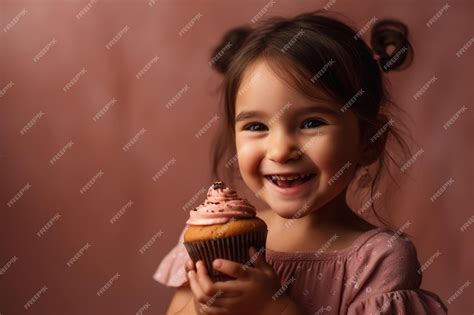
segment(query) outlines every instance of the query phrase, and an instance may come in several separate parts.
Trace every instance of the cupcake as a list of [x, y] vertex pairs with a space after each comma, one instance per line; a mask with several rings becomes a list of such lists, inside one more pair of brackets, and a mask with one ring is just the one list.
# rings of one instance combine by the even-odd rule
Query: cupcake
[[256, 208], [245, 199], [240, 198], [235, 191], [226, 186], [223, 182], [217, 181], [209, 188], [206, 199], [202, 204], [190, 211], [190, 216], [187, 222], [187, 228], [184, 234], [184, 245], [194, 263], [201, 259], [204, 263], [210, 277], [214, 281], [223, 281], [233, 279], [229, 276], [214, 270], [211, 263], [216, 259], [221, 258], [234, 261], [251, 267], [249, 249], [252, 245], [259, 252], [265, 250], [267, 227], [264, 221], [256, 217]]

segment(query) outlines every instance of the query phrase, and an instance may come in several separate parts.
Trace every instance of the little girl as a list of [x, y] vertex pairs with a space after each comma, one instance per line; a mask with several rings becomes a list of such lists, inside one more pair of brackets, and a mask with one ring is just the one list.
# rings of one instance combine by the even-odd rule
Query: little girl
[[[162, 261], [155, 275], [157, 281], [178, 289], [169, 307], [168, 314], [446, 314], [447, 308], [436, 295], [420, 288], [422, 276], [414, 245], [399, 231], [373, 225], [363, 218], [363, 211], [353, 211], [345, 200], [348, 186], [357, 177], [360, 189], [369, 186], [373, 210], [374, 188], [380, 173], [394, 157], [387, 149], [387, 140], [394, 139], [403, 153], [408, 148], [388, 110], [395, 105], [390, 101], [383, 72], [402, 69], [411, 63], [414, 52], [408, 40], [406, 25], [393, 20], [378, 20], [372, 31], [371, 44], [373, 50], [360, 38], [365, 30], [357, 32], [345, 24], [321, 12], [301, 14], [291, 19], [272, 18], [253, 28], [239, 28], [227, 33], [221, 45], [216, 48], [211, 63], [225, 75], [225, 105], [226, 137], [217, 145], [214, 173], [218, 175], [218, 163], [224, 163], [227, 169], [236, 164], [244, 182], [270, 209], [257, 213], [268, 225], [267, 249], [263, 255], [251, 248], [249, 253], [254, 262], [254, 268], [245, 268], [234, 262], [218, 259], [213, 262], [216, 269], [235, 278], [235, 280], [212, 283], [201, 261], [193, 266], [183, 245], [183, 232], [178, 244]], [[370, 165], [376, 165], [376, 176], [370, 176]], [[362, 177], [356, 176], [359, 170], [365, 171]], [[223, 159], [226, 151], [230, 159]]]

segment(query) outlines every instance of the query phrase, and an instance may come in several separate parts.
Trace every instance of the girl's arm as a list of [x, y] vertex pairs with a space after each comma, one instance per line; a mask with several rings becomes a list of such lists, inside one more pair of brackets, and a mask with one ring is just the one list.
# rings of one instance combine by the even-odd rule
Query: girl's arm
[[195, 308], [194, 310], [193, 296], [188, 282], [186, 284], [178, 288], [172, 299], [167, 311], [166, 315], [196, 315]]

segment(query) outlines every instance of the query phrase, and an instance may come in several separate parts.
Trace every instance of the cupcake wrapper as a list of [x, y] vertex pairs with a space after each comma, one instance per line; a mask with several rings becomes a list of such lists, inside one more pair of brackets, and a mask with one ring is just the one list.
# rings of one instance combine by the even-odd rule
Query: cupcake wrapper
[[247, 266], [253, 266], [249, 256], [249, 249], [252, 245], [260, 255], [264, 254], [267, 234], [267, 230], [263, 231], [252, 232], [225, 238], [220, 238], [202, 241], [188, 242], [183, 242], [188, 252], [190, 257], [195, 264], [199, 260], [203, 261], [210, 277], [214, 281], [221, 281], [232, 280], [235, 279], [218, 271], [212, 267], [212, 263], [216, 258], [221, 258], [237, 262]]

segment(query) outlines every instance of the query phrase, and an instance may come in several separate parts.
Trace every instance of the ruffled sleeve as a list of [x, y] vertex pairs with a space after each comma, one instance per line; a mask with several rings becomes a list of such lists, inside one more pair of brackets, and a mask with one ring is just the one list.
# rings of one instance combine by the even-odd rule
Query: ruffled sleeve
[[350, 273], [354, 275], [345, 282], [351, 292], [351, 300], [348, 306], [347, 314], [415, 314], [419, 315], [426, 314], [434, 315], [441, 314], [447, 314], [447, 308], [436, 294], [420, 288], [422, 277], [415, 247], [410, 240], [395, 234], [381, 233], [378, 238], [369, 240], [358, 253], [354, 269]]
[[424, 314], [435, 315], [447, 314], [447, 309], [436, 295], [428, 291], [421, 289], [416, 290], [400, 290], [373, 295], [365, 299], [353, 304], [349, 307], [348, 314], [363, 314], [372, 315], [393, 314], [402, 314], [406, 315], [415, 314], [420, 315]]
[[180, 235], [178, 243], [163, 259], [159, 265], [153, 277], [157, 281], [169, 287], [180, 287], [188, 281], [186, 277], [185, 270], [185, 263], [190, 258], [183, 244], [183, 236], [186, 228], [184, 228]]

